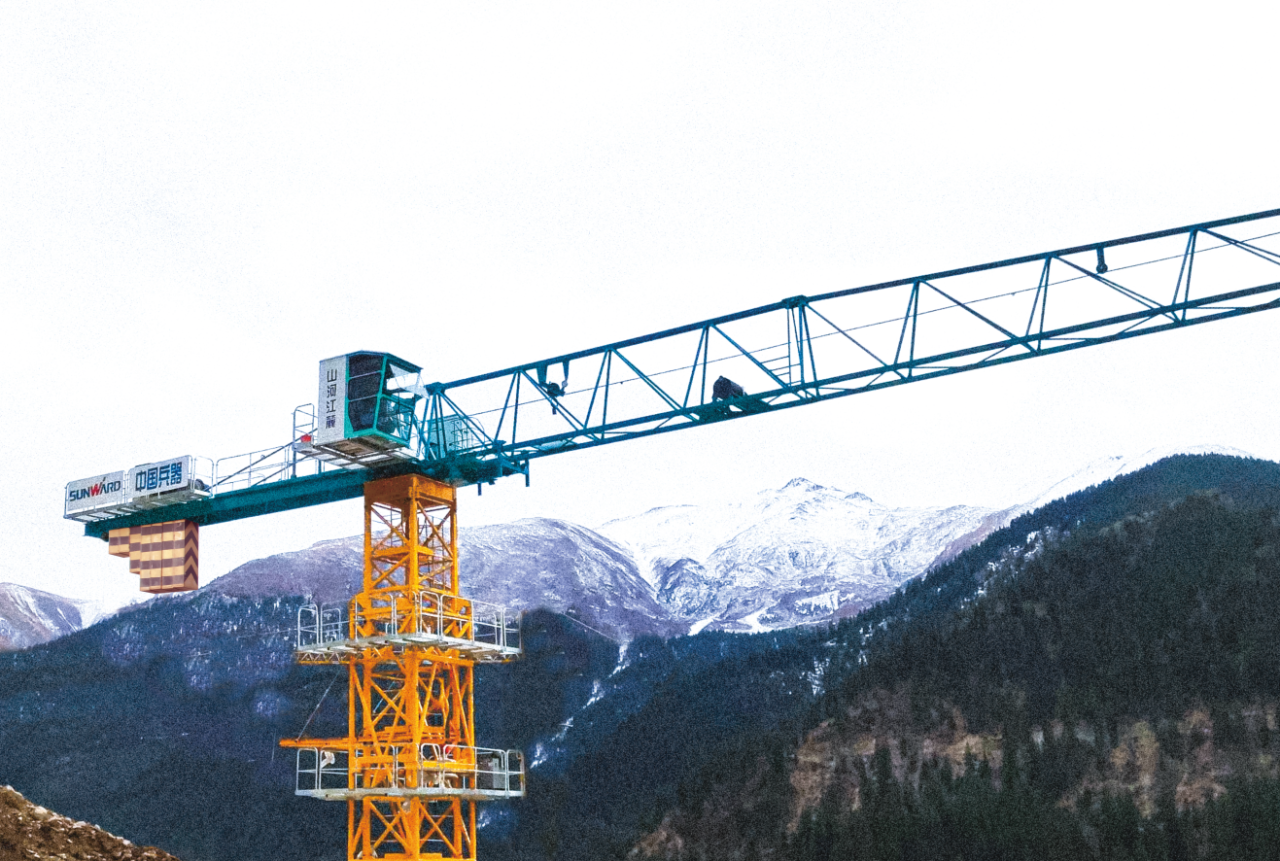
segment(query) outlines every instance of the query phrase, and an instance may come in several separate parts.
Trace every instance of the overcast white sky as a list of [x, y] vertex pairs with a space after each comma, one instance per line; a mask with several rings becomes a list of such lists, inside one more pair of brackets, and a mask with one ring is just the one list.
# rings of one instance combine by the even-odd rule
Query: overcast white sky
[[[76, 597], [124, 597], [137, 587], [125, 564], [60, 516], [66, 481], [185, 452], [219, 458], [285, 441], [293, 406], [313, 399], [318, 360], [357, 349], [390, 350], [446, 381], [773, 301], [1280, 206], [1274, 103], [1276, 9], [1265, 4], [930, 2], [619, 2], [296, 4], [0, 2], [0, 385], [2, 580]], [[735, 498], [803, 476], [896, 505], [1006, 502], [1030, 482], [1050, 483], [1093, 458], [1165, 445], [1219, 443], [1278, 458], [1274, 316], [1263, 315], [534, 463], [532, 489], [515, 479], [462, 499], [463, 525], [548, 515], [593, 525], [658, 505]], [[201, 530], [203, 581], [252, 558], [360, 531], [358, 504], [345, 503]]]

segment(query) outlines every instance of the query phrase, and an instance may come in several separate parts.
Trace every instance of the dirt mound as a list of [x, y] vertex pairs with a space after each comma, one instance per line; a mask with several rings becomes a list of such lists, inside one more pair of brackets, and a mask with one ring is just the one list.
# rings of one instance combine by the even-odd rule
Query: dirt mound
[[0, 861], [44, 861], [48, 859], [82, 859], [92, 861], [179, 861], [173, 855], [153, 847], [141, 847], [89, 824], [72, 820], [33, 804], [8, 785], [0, 788]]

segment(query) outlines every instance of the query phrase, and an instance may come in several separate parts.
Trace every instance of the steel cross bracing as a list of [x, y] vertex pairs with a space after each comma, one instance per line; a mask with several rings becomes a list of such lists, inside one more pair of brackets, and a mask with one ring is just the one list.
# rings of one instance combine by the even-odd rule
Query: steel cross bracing
[[[1280, 210], [1272, 210], [813, 296], [796, 296], [776, 303], [619, 342], [446, 383], [403, 378], [396, 385], [421, 396], [411, 448], [377, 463], [314, 463], [308, 476], [295, 459], [271, 471], [248, 460], [263, 478], [214, 490], [210, 498], [174, 506], [86, 524], [86, 534], [104, 536], [109, 528], [185, 517], [204, 524], [357, 496], [369, 479], [416, 472], [459, 486], [527, 472], [530, 461], [540, 457], [787, 408], [1280, 307]], [[731, 379], [744, 394], [716, 400], [715, 380]]]
[[522, 752], [476, 747], [473, 670], [477, 659], [508, 661], [520, 655], [518, 615], [500, 637], [477, 633], [476, 605], [459, 594], [456, 489], [417, 474], [366, 483], [362, 589], [345, 608], [303, 608], [299, 616], [298, 660], [306, 664], [343, 664], [348, 671], [348, 731], [346, 737], [284, 740], [281, 745], [298, 749], [296, 794], [348, 802], [348, 859], [399, 861], [474, 861], [476, 854], [476, 801], [523, 797], [526, 774]]
[[[448, 383], [424, 385], [427, 442], [418, 454], [433, 474], [464, 481], [483, 474], [486, 462], [520, 466], [537, 457], [815, 402], [1275, 308], [1280, 295], [1280, 209], [814, 296], [797, 296], [773, 304], [637, 338]], [[475, 440], [470, 450], [448, 453], [441, 434], [449, 416], [464, 417]], [[743, 396], [713, 400], [713, 382], [724, 375], [746, 390]]]

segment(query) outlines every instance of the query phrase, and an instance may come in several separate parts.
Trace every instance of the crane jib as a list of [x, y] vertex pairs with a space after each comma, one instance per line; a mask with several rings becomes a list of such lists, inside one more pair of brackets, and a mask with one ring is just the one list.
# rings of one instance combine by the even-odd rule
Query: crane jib
[[114, 528], [183, 519], [203, 525], [354, 497], [367, 480], [417, 472], [456, 486], [490, 483], [504, 476], [528, 474], [530, 461], [556, 454], [719, 422], [1268, 310], [1280, 305], [1280, 213], [1277, 209], [810, 296], [795, 296], [744, 311], [450, 382], [424, 382], [419, 367], [385, 353], [363, 352], [323, 360], [317, 405], [295, 409], [293, 440], [273, 448], [217, 461], [204, 485], [170, 501], [156, 492], [143, 501], [92, 494], [103, 474], [68, 485], [67, 517], [84, 521], [86, 534], [103, 537]]

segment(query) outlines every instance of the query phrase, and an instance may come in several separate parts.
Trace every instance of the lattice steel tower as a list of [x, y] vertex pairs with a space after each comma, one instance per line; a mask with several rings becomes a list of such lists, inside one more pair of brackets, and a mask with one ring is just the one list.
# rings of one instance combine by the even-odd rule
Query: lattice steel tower
[[476, 855], [476, 801], [524, 795], [524, 762], [519, 751], [476, 748], [473, 695], [474, 663], [511, 660], [520, 654], [518, 618], [459, 596], [455, 487], [413, 473], [364, 485], [365, 520], [363, 589], [344, 607], [307, 606], [300, 611], [298, 657], [302, 663], [343, 663], [349, 674], [348, 737], [282, 743], [299, 749], [297, 794], [348, 802], [348, 859], [475, 859]]

